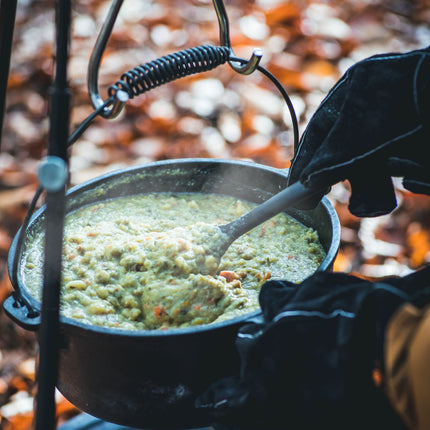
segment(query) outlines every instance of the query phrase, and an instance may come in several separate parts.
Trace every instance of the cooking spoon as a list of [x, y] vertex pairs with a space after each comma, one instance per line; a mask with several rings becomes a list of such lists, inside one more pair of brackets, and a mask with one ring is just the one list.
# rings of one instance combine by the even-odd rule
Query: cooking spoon
[[[160, 266], [159, 261], [153, 261], [154, 265], [151, 270], [166, 272], [170, 271], [173, 276], [194, 273], [213, 275], [217, 273], [220, 260], [232, 243], [241, 236], [289, 207], [322, 191], [318, 189], [309, 189], [303, 186], [299, 181], [273, 196], [269, 199], [230, 223], [221, 225], [216, 225], [199, 222], [193, 225], [176, 227], [166, 232], [160, 232], [154, 233], [153, 240], [145, 240], [144, 245], [149, 255], [153, 255], [154, 250], [166, 249], [166, 258], [164, 264]], [[205, 258], [202, 265], [201, 259], [202, 254]]]
[[273, 196], [269, 199], [230, 223], [218, 226], [212, 242], [209, 243], [208, 248], [209, 253], [215, 256], [220, 260], [232, 243], [241, 236], [260, 224], [283, 211], [288, 207], [298, 203], [322, 191], [318, 189], [310, 189], [303, 186], [300, 182], [296, 182]]

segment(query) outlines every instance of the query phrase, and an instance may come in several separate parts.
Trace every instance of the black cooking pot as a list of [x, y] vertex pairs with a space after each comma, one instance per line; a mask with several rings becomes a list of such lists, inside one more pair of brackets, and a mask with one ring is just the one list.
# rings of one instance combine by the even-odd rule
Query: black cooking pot
[[[260, 312], [256, 311], [243, 316], [210, 325], [159, 331], [131, 331], [87, 325], [61, 316], [61, 344], [58, 387], [65, 397], [83, 411], [107, 421], [137, 428], [192, 428], [211, 424], [205, 412], [194, 408], [194, 399], [213, 382], [222, 377], [238, 373], [239, 361], [234, 344], [238, 328], [249, 320], [259, 317]], [[286, 171], [280, 170], [250, 162], [206, 159], [187, 159], [156, 162], [109, 173], [70, 189], [67, 195], [67, 212], [83, 205], [118, 196], [163, 191], [188, 191], [225, 194], [259, 203], [283, 189], [286, 184]], [[340, 226], [336, 213], [325, 196], [316, 209], [309, 211], [287, 210], [289, 214], [304, 224], [317, 230], [327, 255], [318, 270], [330, 270], [338, 249], [340, 238]], [[7, 299], [4, 306], [9, 316], [26, 329], [39, 330], [40, 318], [31, 318], [26, 307], [17, 305], [16, 296], [24, 297], [37, 314], [42, 304], [29, 294], [22, 281], [20, 264], [17, 273], [13, 273], [13, 262], [17, 253], [21, 254], [16, 236], [10, 248], [8, 263], [10, 276], [15, 289], [14, 295]], [[42, 207], [32, 218], [26, 236], [40, 225], [44, 211]]]

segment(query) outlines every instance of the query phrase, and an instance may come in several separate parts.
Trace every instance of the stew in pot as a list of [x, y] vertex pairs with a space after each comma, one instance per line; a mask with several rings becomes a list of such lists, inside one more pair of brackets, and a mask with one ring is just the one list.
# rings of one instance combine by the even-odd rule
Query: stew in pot
[[[83, 207], [68, 214], [65, 221], [61, 311], [63, 315], [90, 324], [130, 330], [176, 328], [216, 322], [244, 314], [258, 308], [258, 293], [265, 280], [280, 278], [298, 283], [317, 270], [326, 255], [315, 231], [303, 225], [285, 213], [279, 214], [236, 240], [219, 262], [206, 252], [204, 240], [198, 235], [215, 230], [214, 226], [230, 222], [252, 209], [256, 204], [225, 195], [197, 193], [153, 193], [116, 198]], [[24, 255], [23, 274], [26, 286], [34, 297], [40, 298], [43, 272], [42, 250], [44, 235], [42, 230], [28, 236]]]

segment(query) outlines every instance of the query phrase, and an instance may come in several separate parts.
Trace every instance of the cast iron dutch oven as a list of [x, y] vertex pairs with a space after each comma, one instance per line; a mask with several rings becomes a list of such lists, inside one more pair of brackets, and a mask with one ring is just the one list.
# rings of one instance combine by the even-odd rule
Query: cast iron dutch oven
[[[103, 420], [131, 427], [148, 429], [189, 428], [210, 425], [209, 420], [204, 411], [195, 409], [194, 401], [211, 383], [222, 377], [238, 373], [239, 362], [234, 344], [238, 328], [246, 322], [259, 316], [260, 312], [256, 311], [244, 316], [211, 325], [159, 331], [129, 331], [82, 324], [78, 321], [63, 317], [60, 321], [62, 333], [58, 387], [65, 397], [80, 409]], [[226, 194], [260, 203], [285, 188], [287, 171], [276, 169], [251, 162], [207, 159], [183, 159], [156, 162], [112, 172], [72, 188], [67, 192], [67, 212], [83, 205], [114, 197], [141, 193], [171, 191], [185, 191]], [[291, 215], [304, 224], [316, 229], [327, 255], [319, 270], [330, 270], [338, 249], [340, 238], [340, 226], [335, 210], [325, 196], [317, 207], [310, 211], [287, 210]], [[30, 318], [27, 308], [16, 305], [15, 296], [23, 295], [37, 313], [42, 304], [29, 294], [21, 279], [21, 267], [13, 274], [13, 259], [23, 251], [17, 248], [17, 235], [10, 249], [8, 260], [9, 272], [15, 291], [5, 302], [5, 310], [11, 318], [24, 328], [37, 331], [40, 323], [39, 318]], [[33, 217], [25, 237], [43, 220], [43, 206]]]

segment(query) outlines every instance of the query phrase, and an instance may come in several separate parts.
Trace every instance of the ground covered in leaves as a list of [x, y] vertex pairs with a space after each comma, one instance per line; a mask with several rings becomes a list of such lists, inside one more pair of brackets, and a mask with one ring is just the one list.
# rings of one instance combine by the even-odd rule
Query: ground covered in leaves
[[[128, 102], [123, 113], [114, 121], [98, 118], [70, 150], [71, 186], [110, 170], [162, 159], [204, 157], [246, 159], [280, 168], [287, 168], [293, 153], [292, 123], [284, 101], [271, 82], [258, 72], [248, 76], [237, 75], [227, 64], [212, 71], [179, 80], [156, 89]], [[430, 45], [430, 5], [427, 0], [337, 0], [329, 1], [234, 0], [226, 2], [230, 24], [231, 42], [236, 55], [247, 59], [256, 46], [264, 51], [262, 64], [278, 78], [290, 96], [302, 131], [325, 94], [348, 67], [357, 61], [376, 53], [405, 51]], [[46, 152], [49, 129], [49, 90], [53, 71], [54, 2], [25, 0], [18, 5], [5, 120], [0, 151], [0, 303], [10, 294], [11, 288], [6, 269], [6, 258], [11, 241], [22, 222], [29, 202], [37, 186], [36, 169]], [[398, 185], [399, 208], [391, 215], [374, 219], [358, 219], [347, 212], [348, 184], [337, 184], [329, 195], [339, 215], [342, 226], [342, 243], [334, 269], [371, 278], [406, 274], [430, 262], [430, 198], [407, 193]], [[106, 50], [99, 73], [100, 95], [105, 98], [108, 87], [119, 79], [122, 73], [140, 64], [179, 50], [208, 43], [219, 44], [216, 16], [210, 0], [125, 1]], [[0, 427], [9, 430], [30, 429], [35, 388], [35, 358], [37, 351], [34, 336], [13, 324], [2, 312], [0, 316]], [[93, 112], [87, 90], [87, 72], [89, 57], [111, 2], [102, 0], [73, 1], [73, 25], [69, 73], [72, 96], [71, 132]], [[59, 395], [58, 402], [59, 423], [79, 412]]]

